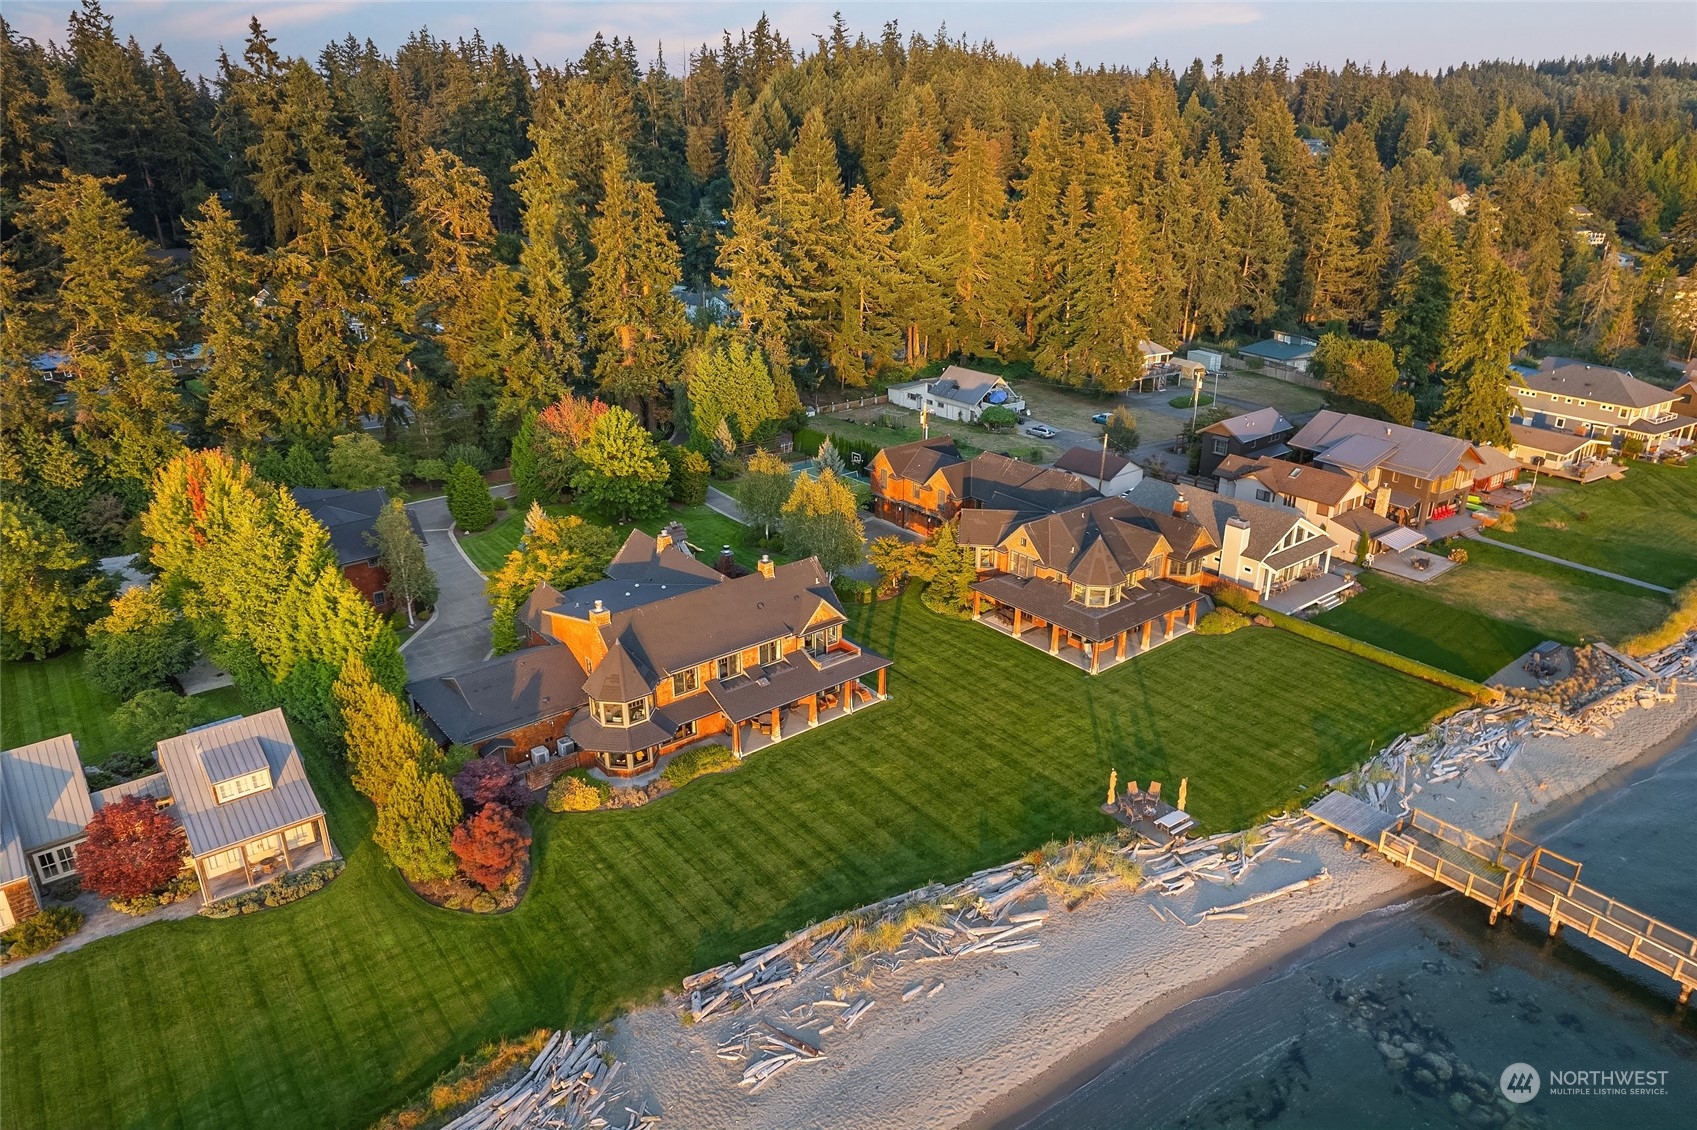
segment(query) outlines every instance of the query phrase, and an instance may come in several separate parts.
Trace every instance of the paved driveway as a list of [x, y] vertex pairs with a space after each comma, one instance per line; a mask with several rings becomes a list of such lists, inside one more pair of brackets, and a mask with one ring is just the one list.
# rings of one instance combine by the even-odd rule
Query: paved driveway
[[484, 578], [456, 547], [445, 499], [439, 498], [413, 503], [409, 508], [426, 532], [426, 558], [438, 578], [440, 593], [434, 617], [402, 646], [410, 679], [417, 679], [444, 674], [483, 660], [490, 653], [491, 610], [484, 593]]

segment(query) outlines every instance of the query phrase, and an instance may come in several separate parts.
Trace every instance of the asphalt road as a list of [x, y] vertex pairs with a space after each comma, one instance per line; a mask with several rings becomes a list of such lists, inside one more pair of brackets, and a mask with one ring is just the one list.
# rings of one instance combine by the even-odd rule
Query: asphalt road
[[454, 544], [451, 520], [444, 497], [413, 503], [409, 507], [425, 531], [425, 549], [427, 561], [436, 574], [440, 592], [434, 616], [402, 646], [410, 680], [445, 674], [481, 661], [490, 654], [491, 610], [484, 592], [484, 578]]

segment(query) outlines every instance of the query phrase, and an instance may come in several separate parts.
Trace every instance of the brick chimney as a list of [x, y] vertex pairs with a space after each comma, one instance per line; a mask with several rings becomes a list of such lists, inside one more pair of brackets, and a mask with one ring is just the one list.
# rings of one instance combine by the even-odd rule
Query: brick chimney
[[601, 599], [596, 599], [592, 608], [589, 613], [589, 623], [594, 627], [601, 627], [610, 624], [610, 611], [605, 609]]
[[673, 527], [669, 524], [655, 534], [655, 550], [656, 556], [674, 544]]
[[770, 579], [775, 577], [775, 566], [769, 554], [762, 554], [757, 566], [760, 576]]
[[1175, 495], [1172, 507], [1172, 516], [1179, 518], [1188, 518], [1190, 506], [1188, 501], [1181, 492]]

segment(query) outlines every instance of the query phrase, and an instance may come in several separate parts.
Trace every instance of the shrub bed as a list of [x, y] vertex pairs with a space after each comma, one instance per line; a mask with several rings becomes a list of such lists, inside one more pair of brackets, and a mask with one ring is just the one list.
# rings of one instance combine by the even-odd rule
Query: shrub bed
[[832, 587], [838, 598], [846, 603], [872, 603], [877, 597], [877, 587], [875, 583], [848, 577], [837, 577], [832, 580]]
[[1197, 623], [1195, 630], [1200, 635], [1221, 635], [1228, 634], [1249, 625], [1249, 619], [1241, 613], [1227, 607], [1220, 607], [1204, 615]]
[[85, 922], [85, 915], [74, 907], [60, 906], [45, 909], [27, 919], [18, 922], [0, 934], [0, 962], [9, 962], [44, 952], [77, 932]]
[[285, 905], [322, 889], [342, 871], [344, 864], [342, 860], [330, 860], [281, 877], [253, 890], [214, 902], [200, 909], [199, 914], [208, 918], [223, 919], [256, 912], [263, 909]]
[[661, 772], [660, 779], [675, 788], [680, 787], [699, 776], [725, 771], [736, 767], [739, 763], [735, 755], [729, 748], [722, 745], [712, 744], [684, 750], [675, 755]]
[[1205, 590], [1215, 604], [1246, 616], [1252, 614], [1256, 608], [1256, 601], [1253, 593], [1243, 587], [1227, 582], [1217, 582], [1206, 586]]
[[1501, 699], [1501, 693], [1484, 685], [1317, 625], [1261, 607], [1257, 611], [1275, 626], [1295, 634], [1467, 696], [1479, 702], [1495, 702]]
[[131, 899], [109, 899], [109, 905], [120, 913], [137, 917], [147, 914], [164, 906], [180, 902], [200, 892], [200, 882], [197, 874], [192, 869], [185, 871], [176, 878], [162, 891], [144, 895]]
[[591, 811], [606, 804], [611, 797], [612, 789], [608, 783], [592, 776], [585, 770], [572, 770], [556, 779], [547, 794], [545, 805], [552, 812], [574, 812]]

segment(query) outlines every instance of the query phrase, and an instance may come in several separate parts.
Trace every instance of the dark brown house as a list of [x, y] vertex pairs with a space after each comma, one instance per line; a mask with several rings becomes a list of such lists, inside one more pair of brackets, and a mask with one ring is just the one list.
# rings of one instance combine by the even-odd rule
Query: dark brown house
[[[327, 529], [339, 565], [347, 579], [379, 610], [389, 612], [395, 608], [387, 593], [388, 574], [378, 563], [379, 554], [376, 542], [376, 521], [391, 500], [386, 490], [379, 488], [357, 491], [336, 489], [294, 488], [291, 492], [297, 503]], [[423, 531], [416, 517], [409, 511], [409, 519], [421, 542], [425, 540]]]
[[1198, 435], [1201, 446], [1199, 474], [1213, 477], [1220, 463], [1231, 456], [1279, 456], [1289, 452], [1287, 442], [1297, 429], [1274, 408], [1269, 407], [1223, 420], [1199, 430]]

